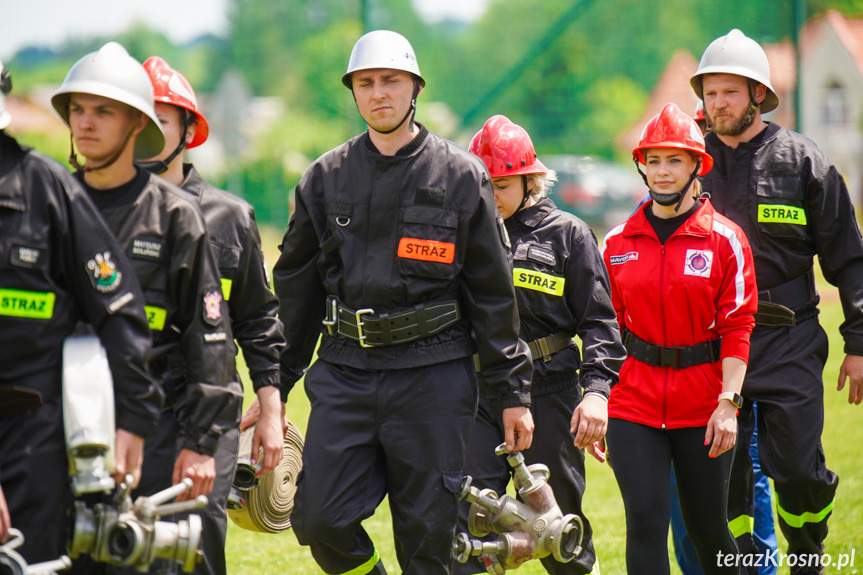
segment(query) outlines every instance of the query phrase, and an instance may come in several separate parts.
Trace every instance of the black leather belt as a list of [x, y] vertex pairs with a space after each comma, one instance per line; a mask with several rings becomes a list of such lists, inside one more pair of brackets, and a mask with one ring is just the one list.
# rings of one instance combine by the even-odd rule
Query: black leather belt
[[[564, 332], [558, 332], [551, 335], [532, 341], [527, 344], [530, 350], [532, 359], [535, 360], [541, 359], [545, 362], [550, 361], [553, 355], [562, 350], [574, 344], [571, 334]], [[478, 354], [473, 355], [474, 366], [477, 372], [481, 372], [481, 366]]]
[[683, 368], [708, 363], [712, 363], [720, 359], [721, 345], [721, 339], [714, 340], [690, 346], [666, 347], [650, 343], [638, 337], [628, 330], [625, 330], [623, 340], [628, 355], [650, 365], [666, 367]]
[[430, 336], [443, 330], [461, 319], [458, 302], [453, 300], [430, 302], [395, 312], [379, 313], [370, 308], [355, 310], [348, 308], [332, 295], [327, 300], [327, 314], [322, 323], [326, 326], [329, 335], [343, 337], [359, 342], [362, 347], [374, 347], [395, 345], [414, 341]]
[[782, 327], [794, 327], [797, 322], [800, 309], [809, 306], [814, 308], [817, 296], [814, 278], [814, 272], [811, 267], [808, 271], [778, 286], [758, 292], [758, 309], [754, 317], [757, 326]]

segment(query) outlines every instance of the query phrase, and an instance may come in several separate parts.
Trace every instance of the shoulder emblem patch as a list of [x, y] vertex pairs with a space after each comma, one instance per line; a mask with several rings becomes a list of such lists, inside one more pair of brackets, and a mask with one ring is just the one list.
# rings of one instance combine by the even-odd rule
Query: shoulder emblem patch
[[116, 269], [116, 265], [111, 258], [111, 254], [108, 250], [97, 254], [85, 264], [90, 272], [90, 278], [94, 288], [101, 293], [111, 293], [115, 291], [120, 287], [122, 276], [122, 272]]
[[203, 300], [204, 305], [203, 309], [205, 321], [209, 324], [214, 326], [218, 324], [222, 317], [221, 303], [223, 300], [221, 293], [216, 290], [212, 290], [205, 293]]

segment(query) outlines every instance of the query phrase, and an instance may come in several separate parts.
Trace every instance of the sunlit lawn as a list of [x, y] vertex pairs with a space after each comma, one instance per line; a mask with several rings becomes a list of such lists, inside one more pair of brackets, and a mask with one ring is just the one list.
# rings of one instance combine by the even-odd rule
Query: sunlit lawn
[[[830, 524], [830, 534], [826, 542], [826, 551], [836, 558], [838, 554], [855, 552], [855, 566], [844, 569], [840, 573], [861, 573], [863, 562], [863, 460], [858, 449], [863, 442], [863, 406], [848, 406], [846, 392], [837, 393], [835, 389], [843, 347], [837, 328], [842, 320], [842, 313], [835, 288], [822, 282], [819, 288], [823, 299], [821, 321], [830, 338], [830, 358], [824, 375], [826, 413], [823, 440], [829, 467], [838, 473], [841, 479]], [[229, 524], [227, 545], [228, 571], [231, 575], [265, 575], [281, 573], [298, 575], [322, 573], [313, 561], [307, 548], [299, 546], [293, 533], [266, 535], [245, 531]], [[625, 574], [624, 542], [625, 538], [623, 506], [612, 471], [588, 457], [587, 468], [588, 488], [585, 500], [585, 512], [593, 524], [596, 548], [604, 574]], [[389, 573], [399, 573], [393, 546], [388, 505], [384, 504], [364, 525], [373, 538]], [[309, 404], [299, 384], [291, 394], [288, 404], [288, 416], [300, 429], [305, 430]], [[279, 231], [262, 230], [267, 259], [271, 266], [276, 262]], [[516, 571], [524, 575], [540, 575], [546, 573], [538, 562], [531, 562]], [[679, 573], [672, 559], [672, 573]], [[786, 567], [780, 569], [780, 574], [789, 573]]]

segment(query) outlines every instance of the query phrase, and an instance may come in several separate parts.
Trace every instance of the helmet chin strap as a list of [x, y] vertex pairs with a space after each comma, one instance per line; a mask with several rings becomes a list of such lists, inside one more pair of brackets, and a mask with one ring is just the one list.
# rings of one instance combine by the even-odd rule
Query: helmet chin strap
[[190, 112], [183, 110], [182, 119], [182, 126], [181, 133], [182, 135], [178, 144], [171, 154], [163, 160], [159, 160], [135, 162], [137, 166], [158, 175], [167, 171], [170, 165], [174, 160], [187, 146], [187, 133], [189, 125], [188, 118]]
[[[379, 130], [368, 124], [370, 129], [384, 135], [392, 133], [399, 129], [409, 117], [410, 119], [409, 131], [413, 133], [414, 125], [414, 121], [411, 115], [415, 113], [417, 107], [416, 100], [420, 90], [420, 84], [418, 80], [414, 78], [414, 86], [413, 95], [411, 101], [411, 105], [408, 111], [398, 125], [389, 130]], [[354, 95], [355, 102], [356, 104], [356, 98]]]
[[662, 206], [670, 206], [676, 203], [675, 209], [675, 213], [679, 212], [681, 206], [685, 196], [685, 192], [689, 189], [693, 182], [696, 178], [701, 166], [702, 161], [699, 157], [695, 168], [685, 186], [680, 191], [666, 194], [664, 194], [654, 191], [649, 184], [645, 173], [641, 171], [639, 159], [635, 155], [633, 159], [637, 169], [649, 191], [651, 198], [658, 204]]

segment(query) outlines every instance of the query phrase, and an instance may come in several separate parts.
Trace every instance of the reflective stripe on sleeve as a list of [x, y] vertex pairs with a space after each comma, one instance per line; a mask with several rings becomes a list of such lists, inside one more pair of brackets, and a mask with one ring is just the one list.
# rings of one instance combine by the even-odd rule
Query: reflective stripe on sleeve
[[367, 561], [355, 568], [341, 574], [342, 575], [364, 575], [368, 574], [377, 563], [380, 559], [377, 549], [375, 549], [373, 554], [371, 558]]

